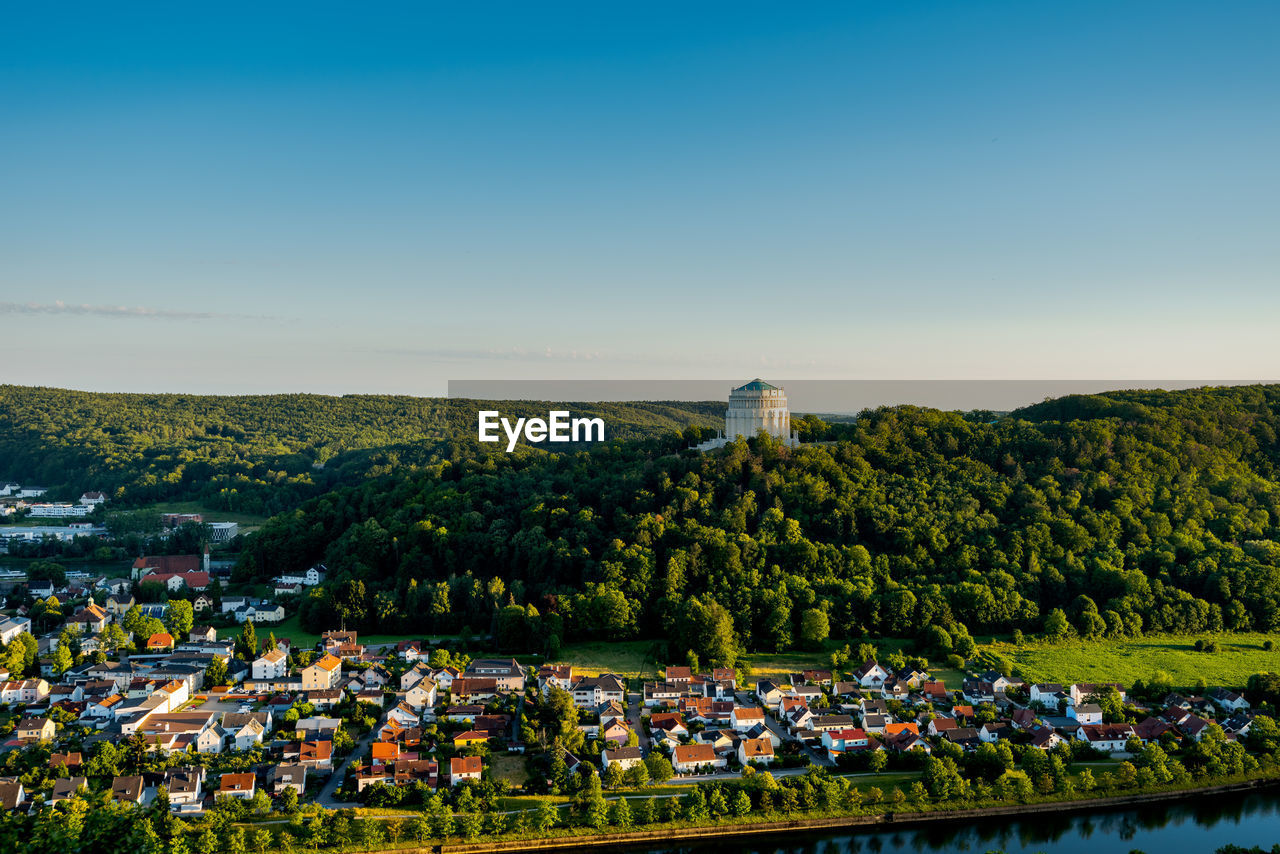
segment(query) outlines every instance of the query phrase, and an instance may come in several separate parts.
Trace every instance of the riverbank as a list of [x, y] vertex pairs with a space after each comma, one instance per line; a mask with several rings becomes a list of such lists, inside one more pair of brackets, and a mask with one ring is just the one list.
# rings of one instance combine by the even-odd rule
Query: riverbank
[[499, 841], [450, 843], [407, 849], [388, 849], [374, 854], [479, 854], [555, 850], [567, 851], [606, 847], [611, 848], [639, 847], [672, 842], [688, 842], [740, 838], [756, 838], [790, 834], [846, 830], [878, 831], [963, 823], [994, 818], [1022, 818], [1039, 814], [1063, 815], [1182, 801], [1201, 797], [1235, 793], [1242, 794], [1280, 788], [1280, 776], [1198, 788], [1082, 799], [987, 807], [973, 809], [891, 812], [881, 814], [820, 817], [754, 822], [748, 821], [705, 826], [597, 833], [584, 828], [581, 834]]

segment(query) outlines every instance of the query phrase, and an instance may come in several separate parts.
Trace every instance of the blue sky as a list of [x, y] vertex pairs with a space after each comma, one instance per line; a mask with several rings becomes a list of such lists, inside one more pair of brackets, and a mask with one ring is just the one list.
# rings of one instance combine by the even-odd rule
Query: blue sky
[[821, 378], [1280, 378], [1280, 52], [1274, 50], [1280, 3], [743, 3], [725, 4], [268, 4], [181, 9], [171, 4], [9, 4], [0, 34], [0, 362], [4, 381], [109, 390], [443, 392], [447, 378], [686, 378], [758, 375]]

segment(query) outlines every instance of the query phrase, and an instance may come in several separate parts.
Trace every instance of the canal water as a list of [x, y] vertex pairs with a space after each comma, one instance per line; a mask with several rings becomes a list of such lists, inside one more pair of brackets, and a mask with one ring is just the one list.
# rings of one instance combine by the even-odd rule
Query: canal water
[[1149, 854], [1211, 854], [1222, 845], [1261, 846], [1266, 850], [1280, 841], [1280, 793], [1272, 792], [1211, 796], [1168, 804], [1067, 815], [1033, 815], [1023, 819], [991, 819], [952, 826], [854, 833], [849, 832], [800, 834], [766, 839], [732, 839], [631, 849], [649, 854], [916, 854], [920, 852], [955, 852], [1025, 854], [1128, 854], [1137, 850]]

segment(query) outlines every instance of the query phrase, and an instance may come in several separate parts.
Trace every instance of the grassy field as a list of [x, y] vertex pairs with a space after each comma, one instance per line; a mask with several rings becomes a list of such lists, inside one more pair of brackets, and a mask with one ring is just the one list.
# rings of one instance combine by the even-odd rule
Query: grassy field
[[1203, 636], [1218, 643], [1218, 653], [1197, 652], [1194, 648], [1196, 637], [1147, 637], [1130, 640], [1079, 641], [1052, 645], [1026, 644], [1019, 648], [1005, 642], [990, 643], [984, 647], [1009, 659], [1023, 679], [1035, 682], [1113, 681], [1128, 685], [1139, 679], [1147, 681], [1157, 669], [1168, 672], [1177, 686], [1192, 687], [1201, 676], [1211, 686], [1243, 687], [1250, 674], [1263, 671], [1280, 671], [1280, 650], [1266, 651], [1261, 645], [1275, 636], [1255, 633]]
[[526, 763], [526, 758], [521, 754], [493, 753], [489, 759], [495, 779], [504, 779], [509, 780], [513, 787], [523, 786], [528, 778]]
[[613, 673], [629, 677], [638, 676], [651, 679], [656, 678], [658, 665], [654, 662], [651, 654], [654, 644], [650, 641], [603, 642], [597, 641], [565, 644], [557, 660], [574, 664], [574, 674], [594, 676], [604, 673]]
[[242, 527], [256, 528], [265, 523], [268, 517], [259, 515], [209, 509], [198, 502], [190, 501], [186, 502], [163, 502], [148, 508], [158, 513], [200, 513], [206, 522], [236, 522]]
[[[274, 632], [277, 638], [289, 638], [295, 649], [310, 649], [320, 642], [322, 636], [302, 630], [297, 614], [293, 614], [280, 623], [275, 625], [264, 623], [256, 626], [256, 634], [260, 641], [270, 632]], [[366, 645], [393, 643], [415, 635], [368, 634], [360, 633], [358, 637], [360, 643]], [[241, 626], [217, 629], [219, 639], [240, 635]]]
[[[651, 657], [654, 645], [651, 641], [589, 642], [565, 644], [557, 661], [573, 663], [575, 673], [594, 676], [603, 673], [616, 673], [623, 676], [649, 680], [659, 678], [665, 662], [657, 662]], [[784, 679], [789, 674], [807, 669], [826, 669], [830, 667], [831, 653], [844, 645], [830, 640], [819, 650], [780, 652], [758, 652], [745, 654], [744, 658], [751, 666], [753, 682], [763, 679]], [[957, 670], [938, 668], [933, 671], [951, 689], [959, 689], [965, 674]], [[899, 639], [879, 639], [874, 641], [884, 654], [899, 649], [911, 642]], [[542, 663], [540, 658], [519, 656], [521, 663], [536, 665]]]

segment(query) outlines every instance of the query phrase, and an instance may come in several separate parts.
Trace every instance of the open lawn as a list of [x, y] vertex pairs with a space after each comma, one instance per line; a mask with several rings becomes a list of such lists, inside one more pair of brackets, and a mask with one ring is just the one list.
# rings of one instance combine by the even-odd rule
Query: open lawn
[[260, 515], [210, 509], [195, 501], [186, 502], [162, 502], [146, 509], [159, 513], [181, 513], [186, 514], [197, 513], [201, 514], [206, 522], [237, 522], [242, 528], [247, 527], [256, 528], [265, 523], [268, 517]]
[[636, 641], [610, 642], [597, 641], [565, 644], [557, 660], [573, 664], [575, 674], [595, 676], [605, 673], [613, 673], [626, 677], [656, 678], [659, 665], [652, 659], [653, 641]]
[[[761, 679], [786, 680], [786, 675], [808, 669], [830, 669], [831, 651], [823, 650], [771, 653], [767, 652], [755, 653], [748, 653], [744, 657], [751, 667], [751, 681], [755, 682]], [[840, 647], [833, 645], [833, 650]]]
[[[306, 632], [302, 630], [299, 624], [297, 615], [293, 614], [277, 625], [263, 623], [255, 626], [255, 630], [260, 642], [270, 633], [274, 633], [277, 638], [286, 638], [290, 640], [294, 649], [310, 649], [320, 641], [320, 635]], [[218, 629], [218, 637], [222, 639], [237, 636], [241, 633], [241, 626]]]
[[519, 754], [495, 753], [490, 756], [489, 762], [495, 779], [507, 779], [513, 787], [523, 786], [528, 778], [526, 763], [526, 757]]
[[1209, 686], [1243, 687], [1251, 674], [1264, 671], [1280, 671], [1280, 650], [1265, 651], [1262, 643], [1276, 636], [1255, 633], [1205, 635], [1202, 639], [1216, 641], [1220, 650], [1215, 653], [1196, 652], [1193, 646], [1198, 637], [1147, 637], [1128, 640], [1079, 641], [1057, 644], [1028, 644], [1018, 647], [1006, 642], [994, 642], [983, 648], [1009, 658], [1020, 677], [1032, 682], [1116, 681], [1129, 686], [1137, 679], [1148, 680], [1157, 669], [1169, 673], [1175, 686], [1193, 687], [1201, 676]]

